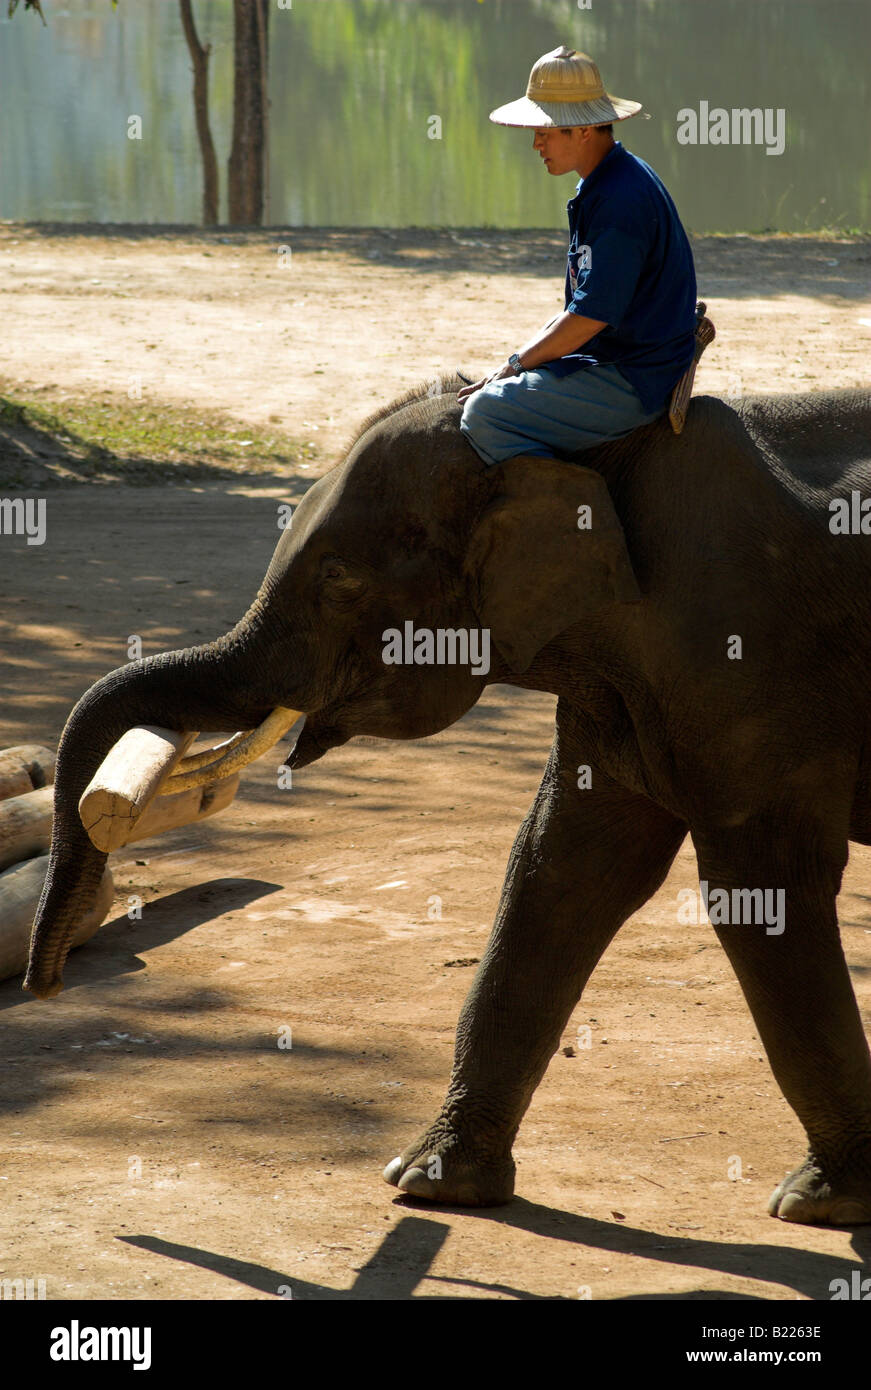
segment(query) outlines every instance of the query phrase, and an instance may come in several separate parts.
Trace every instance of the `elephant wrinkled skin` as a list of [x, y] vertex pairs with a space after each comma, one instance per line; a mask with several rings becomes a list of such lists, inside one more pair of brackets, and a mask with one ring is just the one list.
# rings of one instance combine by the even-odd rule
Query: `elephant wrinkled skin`
[[[305, 724], [288, 763], [301, 768], [357, 734], [414, 739], [444, 729], [471, 708], [488, 682], [510, 683], [558, 695], [554, 742], [539, 791], [513, 846], [494, 930], [459, 1020], [454, 1067], [444, 1105], [432, 1126], [384, 1171], [403, 1192], [437, 1202], [487, 1206], [511, 1199], [514, 1183], [512, 1140], [591, 972], [617, 929], [660, 887], [688, 830], [711, 898], [733, 903], [757, 888], [783, 895], [784, 930], [770, 933], [760, 922], [711, 920], [744, 991], [779, 1085], [808, 1133], [809, 1157], [775, 1191], [769, 1211], [785, 1220], [842, 1224], [871, 1221], [871, 1061], [839, 938], [835, 902], [851, 839], [871, 844], [870, 538], [831, 530], [831, 499], [871, 493], [871, 396], [866, 390], [733, 400], [697, 397], [679, 438], [664, 419], [570, 461], [520, 458], [488, 470], [459, 433], [458, 378], [446, 377], [410, 393], [370, 418], [339, 465], [310, 488], [281, 539], [252, 607], [232, 631], [214, 643], [131, 663], [95, 684], [75, 707], [60, 743], [52, 859], [34, 933], [26, 987], [43, 998], [58, 992], [71, 932], [99, 882], [105, 857], [90, 844], [75, 814], [79, 795], [107, 751], [127, 728], [145, 722], [175, 729], [252, 728], [278, 704], [305, 712]], [[462, 664], [385, 664], [384, 633], [412, 630], [489, 631], [493, 651], [486, 676]]]

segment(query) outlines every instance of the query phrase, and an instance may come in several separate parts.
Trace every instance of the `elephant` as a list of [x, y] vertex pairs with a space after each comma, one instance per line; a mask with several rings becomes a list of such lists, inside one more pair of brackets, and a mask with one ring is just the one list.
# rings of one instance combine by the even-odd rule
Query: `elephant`
[[[105, 857], [84, 835], [77, 800], [106, 752], [127, 729], [146, 722], [174, 729], [252, 729], [280, 705], [302, 711], [306, 721], [285, 762], [300, 769], [357, 735], [418, 740], [459, 721], [493, 681], [557, 696], [553, 743], [537, 794], [512, 848], [495, 925], [459, 1018], [453, 1067], [444, 1103], [432, 1125], [384, 1169], [384, 1179], [414, 1199], [465, 1206], [494, 1206], [511, 1200], [516, 1177], [511, 1148], [526, 1110], [596, 963], [623, 922], [657, 892], [688, 833], [708, 897], [713, 928], [738, 978], [777, 1081], [807, 1134], [808, 1156], [775, 1188], [768, 1212], [786, 1221], [838, 1225], [871, 1222], [871, 1059], [840, 941], [835, 901], [851, 841], [871, 844], [871, 559], [862, 498], [871, 497], [871, 392], [862, 390], [694, 399], [679, 437], [664, 418], [569, 458], [519, 456], [493, 467], [484, 464], [459, 431], [461, 373], [448, 373], [411, 389], [367, 418], [337, 465], [305, 491], [248, 611], [231, 631], [212, 642], [131, 662], [95, 683], [74, 707], [59, 746], [50, 866], [33, 933], [25, 988], [44, 999], [58, 992], [75, 922], [97, 888]], [[492, 643], [489, 670], [455, 659], [385, 660], [387, 634], [487, 632]], [[755, 911], [759, 889], [785, 905], [779, 927]]]

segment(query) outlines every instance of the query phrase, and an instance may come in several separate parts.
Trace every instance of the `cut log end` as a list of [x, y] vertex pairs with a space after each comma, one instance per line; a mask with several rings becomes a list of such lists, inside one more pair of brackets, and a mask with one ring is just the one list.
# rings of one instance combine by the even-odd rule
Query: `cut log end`
[[55, 753], [42, 745], [24, 744], [0, 750], [0, 801], [48, 786], [53, 782], [55, 769]]
[[47, 850], [50, 844], [53, 807], [53, 787], [47, 786], [0, 802], [0, 870], [26, 860]]
[[156, 795], [162, 783], [196, 736], [196, 731], [180, 733], [148, 726], [129, 729], [109, 752], [80, 798], [79, 811], [81, 822], [95, 846], [105, 853], [121, 848], [128, 840], [136, 822]]

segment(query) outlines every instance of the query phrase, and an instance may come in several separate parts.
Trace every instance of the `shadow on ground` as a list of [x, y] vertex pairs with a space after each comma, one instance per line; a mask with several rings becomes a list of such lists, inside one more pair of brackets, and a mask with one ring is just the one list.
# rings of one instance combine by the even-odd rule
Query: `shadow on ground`
[[[747, 1244], [670, 1238], [658, 1232], [628, 1228], [517, 1199], [507, 1207], [489, 1210], [439, 1208], [440, 1214], [488, 1221], [589, 1250], [632, 1255], [679, 1266], [785, 1286], [812, 1300], [831, 1299], [830, 1283], [837, 1278], [849, 1279], [857, 1264], [842, 1257], [771, 1244]], [[509, 1284], [496, 1284], [458, 1277], [445, 1278], [429, 1273], [454, 1224], [421, 1216], [403, 1216], [357, 1273], [351, 1288], [334, 1288], [233, 1257], [147, 1235], [118, 1237], [129, 1245], [221, 1275], [258, 1292], [296, 1300], [404, 1300], [433, 1297], [460, 1298], [456, 1293], [439, 1295], [439, 1283], [524, 1300], [542, 1297]], [[689, 1291], [630, 1295], [623, 1301], [714, 1300], [732, 1299], [758, 1301], [754, 1296], [706, 1285]], [[868, 1273], [871, 1250], [871, 1229], [864, 1227], [853, 1233], [852, 1243], [863, 1274]], [[397, 1206], [415, 1205], [408, 1198], [399, 1198]], [[578, 1272], [579, 1291], [585, 1287]]]

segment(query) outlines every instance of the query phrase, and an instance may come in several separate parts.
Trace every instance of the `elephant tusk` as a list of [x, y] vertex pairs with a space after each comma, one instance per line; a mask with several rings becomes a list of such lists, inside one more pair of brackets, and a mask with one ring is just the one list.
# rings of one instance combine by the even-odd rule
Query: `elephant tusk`
[[[215, 761], [218, 755], [223, 755], [231, 749], [236, 747], [249, 737], [248, 732], [238, 732], [229, 739], [212, 747], [187, 755], [180, 759], [172, 775], [178, 775], [192, 771], [208, 765]], [[162, 790], [160, 794], [170, 794]]]
[[235, 735], [223, 744], [181, 760], [177, 768], [160, 784], [160, 795], [169, 795], [233, 775], [268, 751], [302, 716], [302, 712], [277, 706], [262, 724], [252, 731]]

